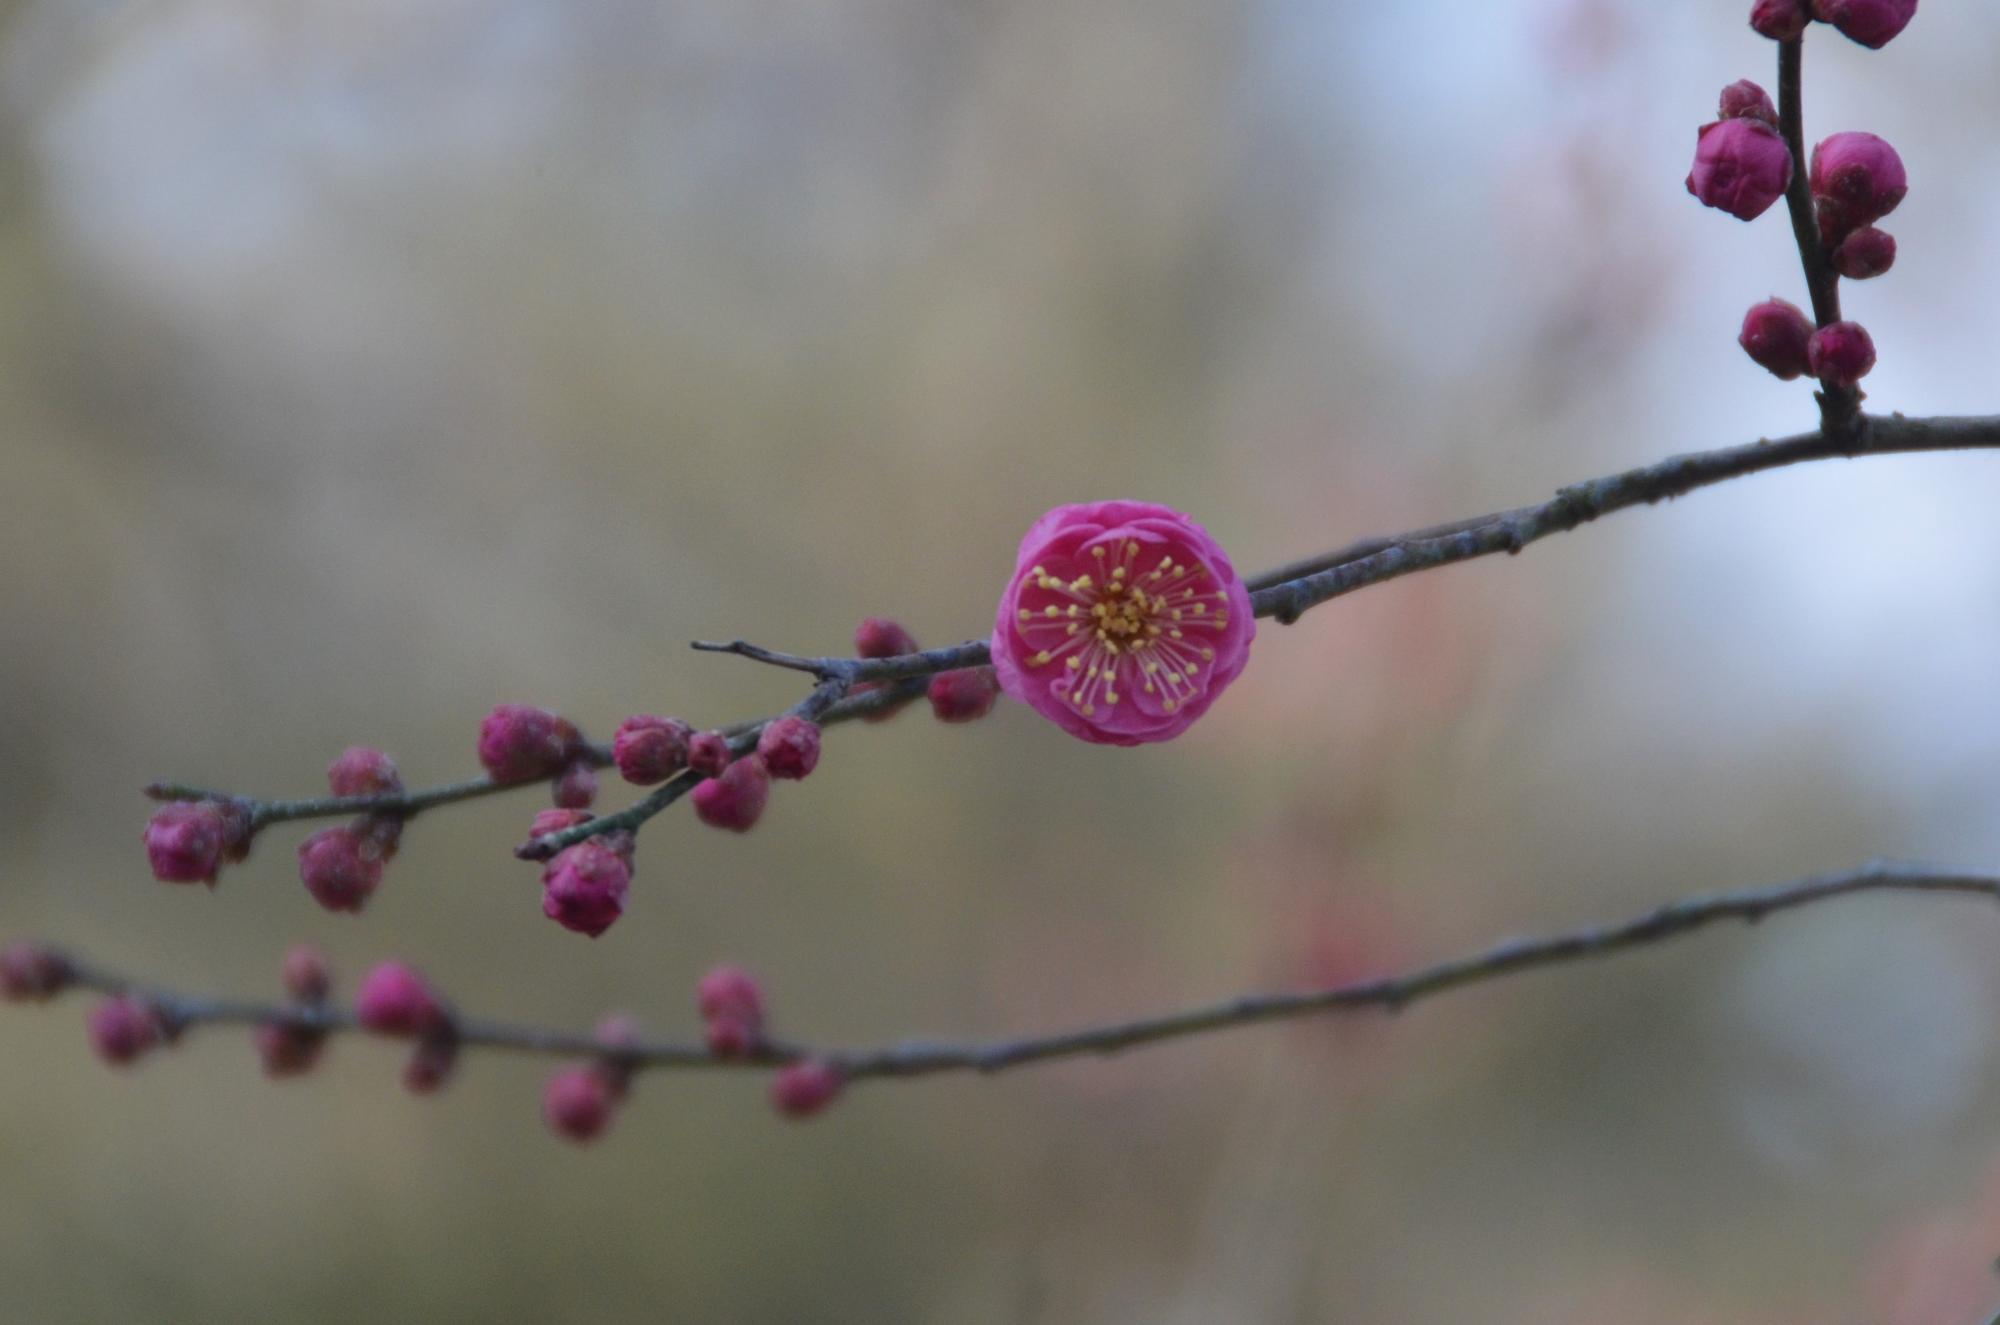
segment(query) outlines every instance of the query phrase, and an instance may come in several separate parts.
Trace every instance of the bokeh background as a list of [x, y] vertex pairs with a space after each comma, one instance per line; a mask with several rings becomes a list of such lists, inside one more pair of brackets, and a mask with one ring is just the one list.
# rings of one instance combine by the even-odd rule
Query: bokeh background
[[[1183, 741], [1137, 752], [1084, 747], [1017, 707], [961, 729], [919, 713], [830, 735], [824, 764], [742, 839], [672, 816], [646, 833], [632, 912], [594, 945], [541, 920], [534, 872], [508, 855], [536, 798], [524, 792], [424, 818], [359, 921], [311, 905], [281, 827], [212, 894], [152, 883], [137, 844], [150, 778], [305, 795], [345, 743], [383, 744], [418, 783], [466, 774], [477, 718], [503, 699], [550, 704], [601, 735], [635, 709], [728, 721], [789, 703], [793, 677], [685, 650], [701, 635], [833, 651], [864, 613], [893, 613], [936, 644], [981, 632], [1020, 531], [1058, 501], [1133, 494], [1195, 511], [1251, 569], [1369, 534], [1522, 502], [1585, 474], [1811, 425], [1809, 393], [1756, 371], [1732, 342], [1747, 303], [1802, 290], [1781, 212], [1746, 226], [1693, 204], [1681, 181], [1716, 88], [1774, 63], [1732, 2], [1213, 0], [678, 0], [4, 1], [0, 62], [0, 934], [46, 936], [163, 983], [259, 994], [291, 940], [325, 944], [348, 977], [395, 953], [486, 1014], [583, 1026], [610, 1007], [689, 1032], [693, 980], [721, 957], [763, 972], [785, 1031], [834, 1044], [1054, 1029], [1257, 988], [1397, 968], [1491, 940], [1894, 854], [2000, 868], [2000, 584], [1992, 456], [1867, 460], [1756, 478], [1498, 559], [1373, 589], [1261, 635], [1251, 670]], [[542, 1062], [475, 1056], [442, 1098], [405, 1097], [390, 1046], [343, 1041], [311, 1081], [267, 1086], [239, 1035], [213, 1031], [120, 1076], [85, 1052], [80, 999], [0, 1018], [0, 1289], [10, 1321], [1446, 1322], [1975, 1325], [2000, 1298], [2000, 918], [1970, 901], [1862, 901], [1430, 1002], [1391, 1022], [1261, 1029], [996, 1079], [866, 1086], [810, 1127], [774, 1120], [753, 1077], [649, 1077], [605, 1144], [575, 1151], [537, 1119]], [[1809, 135], [1865, 126], [1899, 144], [1913, 179], [1895, 272], [1846, 295], [1881, 347], [1872, 405], [1926, 414], [2000, 409], [2000, 11], [1938, 2], [1881, 55], [1815, 29], [1807, 54]]]

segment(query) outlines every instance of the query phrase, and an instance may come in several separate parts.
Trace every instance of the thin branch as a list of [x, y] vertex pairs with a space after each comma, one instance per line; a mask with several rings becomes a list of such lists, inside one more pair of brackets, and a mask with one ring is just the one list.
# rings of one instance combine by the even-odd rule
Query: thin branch
[[[780, 1041], [766, 1042], [747, 1058], [717, 1059], [702, 1045], [679, 1041], [647, 1041], [616, 1056], [638, 1068], [764, 1067], [809, 1057], [832, 1063], [849, 1079], [919, 1076], [961, 1071], [987, 1074], [1055, 1059], [1106, 1055], [1208, 1032], [1329, 1012], [1396, 1011], [1425, 998], [1530, 971], [1630, 952], [1724, 922], [1756, 923], [1769, 916], [1860, 893], [1958, 894], [2000, 900], [2000, 876], [1879, 861], [1855, 871], [1811, 877], [1775, 886], [1696, 896], [1668, 904], [1628, 920], [1539, 937], [1505, 940], [1473, 954], [1397, 975], [1302, 992], [1254, 993], [1173, 1013], [1035, 1037], [967, 1043], [914, 1040], [872, 1049], [827, 1049]], [[341, 1007], [235, 1001], [189, 996], [139, 984], [81, 961], [67, 959], [76, 986], [141, 998], [174, 1030], [200, 1025], [278, 1022], [337, 1033], [358, 1030], [353, 1011]], [[460, 1017], [454, 1024], [461, 1044], [560, 1057], [603, 1057], [607, 1050], [587, 1034]]]
[[[1778, 91], [1780, 130], [1791, 154], [1793, 169], [1786, 193], [1786, 201], [1817, 327], [1823, 327], [1841, 320], [1838, 273], [1832, 266], [1819, 232], [1810, 188], [1803, 122], [1802, 62], [1803, 36], [1778, 43]], [[1830, 435], [1844, 435], [1859, 425], [1861, 393], [1854, 387], [1823, 383], [1817, 397], [1821, 409], [1823, 430]]]
[[[1322, 603], [1388, 579], [1501, 552], [1516, 553], [1528, 544], [1630, 507], [1658, 503], [1728, 480], [1808, 461], [1891, 454], [2000, 448], [2000, 416], [1913, 418], [1860, 415], [1851, 433], [1814, 432], [1681, 456], [1562, 488], [1550, 500], [1396, 535], [1365, 539], [1248, 579], [1256, 614], [1288, 624]], [[742, 641], [696, 643], [697, 650], [729, 653], [816, 676], [821, 683], [804, 703], [821, 706], [817, 720], [825, 726], [897, 706], [922, 693], [922, 677], [990, 663], [988, 644], [981, 640], [885, 658], [866, 659], [785, 654]], [[266, 801], [177, 784], [157, 783], [146, 790], [157, 799], [233, 800], [249, 809], [255, 826], [284, 820], [378, 812], [412, 815], [425, 808], [530, 784], [499, 784], [481, 778], [385, 796]], [[525, 844], [518, 853], [537, 860], [591, 835], [637, 827], [684, 796], [694, 781], [685, 777], [666, 783], [629, 809]], [[726, 728], [738, 753], [748, 750], [768, 719], [755, 719]], [[846, 693], [854, 685], [896, 682], [865, 693]], [[845, 698], [826, 698], [825, 688], [837, 682]], [[608, 750], [591, 747], [597, 763], [609, 762]]]

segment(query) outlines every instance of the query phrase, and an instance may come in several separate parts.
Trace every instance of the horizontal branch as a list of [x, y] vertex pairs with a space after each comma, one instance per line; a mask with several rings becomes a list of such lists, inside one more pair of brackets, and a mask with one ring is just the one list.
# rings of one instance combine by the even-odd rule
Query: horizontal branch
[[[1853, 432], [1836, 438], [1817, 432], [1685, 455], [1565, 487], [1547, 501], [1398, 534], [1365, 539], [1249, 578], [1256, 614], [1290, 624], [1313, 607], [1376, 583], [1495, 553], [1514, 553], [1534, 542], [1633, 506], [1654, 504], [1729, 480], [1812, 460], [2000, 447], [2000, 416], [1916, 418], [1864, 415]], [[882, 659], [789, 654], [740, 641], [693, 643], [697, 650], [732, 654], [816, 677], [814, 694], [787, 712], [814, 711], [823, 726], [896, 706], [922, 693], [922, 678], [991, 662], [984, 639]], [[155, 783], [146, 790], [154, 798], [233, 801], [249, 810], [253, 828], [279, 821], [377, 812], [410, 816], [428, 808], [530, 784], [497, 784], [485, 777], [418, 790], [374, 796], [265, 800], [172, 783]], [[565, 846], [600, 833], [633, 830], [684, 796], [699, 779], [682, 774], [623, 811], [523, 844], [517, 854], [544, 860]], [[769, 718], [726, 727], [736, 753], [747, 751]], [[610, 760], [606, 747], [591, 746], [592, 759], [601, 766]], [[884, 682], [894, 686], [850, 694], [852, 687]]]
[[[1755, 923], [1775, 914], [1861, 893], [1958, 894], [2000, 899], [2000, 876], [1880, 862], [1850, 872], [1818, 876], [1770, 887], [1702, 895], [1664, 905], [1631, 919], [1546, 936], [1505, 940], [1478, 952], [1397, 975], [1300, 992], [1257, 993], [1172, 1013], [1034, 1037], [967, 1043], [915, 1040], [873, 1049], [832, 1049], [768, 1040], [746, 1057], [719, 1059], [700, 1043], [646, 1040], [616, 1054], [621, 1063], [657, 1069], [766, 1067], [809, 1058], [833, 1065], [848, 1079], [919, 1076], [958, 1071], [987, 1074], [1055, 1059], [1106, 1055], [1224, 1029], [1333, 1012], [1396, 1010], [1428, 997], [1530, 971], [1630, 952], [1724, 922]], [[67, 957], [71, 984], [140, 998], [175, 1030], [206, 1024], [280, 1023], [337, 1033], [358, 1030], [354, 1012], [343, 1007], [233, 1001], [190, 996], [140, 984]], [[453, 1023], [461, 1045], [563, 1057], [603, 1057], [605, 1046], [588, 1034], [460, 1017]]]

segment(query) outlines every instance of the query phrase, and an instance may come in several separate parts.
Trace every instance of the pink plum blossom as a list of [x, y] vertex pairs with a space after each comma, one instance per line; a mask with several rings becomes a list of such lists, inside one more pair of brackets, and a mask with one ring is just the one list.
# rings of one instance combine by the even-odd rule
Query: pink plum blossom
[[1057, 507], [1037, 521], [1021, 542], [1015, 572], [999, 602], [990, 649], [1002, 690], [1086, 741], [1127, 746], [1172, 739], [1196, 721], [1246, 666], [1255, 625], [1249, 594], [1221, 546], [1194, 520], [1165, 506], [1135, 501], [1105, 501]]

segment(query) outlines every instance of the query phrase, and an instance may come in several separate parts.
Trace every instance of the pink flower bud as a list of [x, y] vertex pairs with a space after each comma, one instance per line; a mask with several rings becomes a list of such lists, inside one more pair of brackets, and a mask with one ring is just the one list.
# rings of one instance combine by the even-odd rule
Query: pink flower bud
[[263, 1022], [253, 1028], [252, 1037], [265, 1077], [275, 1080], [303, 1075], [314, 1067], [322, 1055], [326, 1041], [326, 1034], [318, 1029], [287, 1022]]
[[1810, 17], [1807, 11], [1806, 0], [1755, 0], [1751, 9], [1750, 26], [1761, 35], [1776, 40], [1795, 40], [1802, 35]]
[[1750, 307], [1743, 320], [1738, 343], [1754, 361], [1782, 380], [1792, 380], [1808, 372], [1807, 343], [1813, 331], [1812, 323], [1802, 310], [1788, 302], [1775, 297]]
[[585, 760], [578, 760], [569, 764], [554, 781], [552, 787], [552, 798], [556, 807], [566, 809], [588, 809], [593, 803], [597, 792], [598, 780], [593, 766]]
[[1888, 271], [1893, 265], [1896, 255], [1896, 243], [1892, 235], [1871, 225], [1850, 232], [1835, 249], [1832, 255], [1832, 265], [1843, 276], [1856, 280], [1872, 278]]
[[720, 776], [704, 781], [690, 795], [696, 815], [707, 825], [744, 833], [754, 826], [763, 813], [769, 797], [770, 777], [761, 757], [753, 754], [730, 765]]
[[718, 777], [729, 765], [733, 757], [727, 736], [719, 730], [707, 730], [694, 735], [689, 739], [687, 767], [703, 777]]
[[[856, 653], [863, 658], [892, 657], [919, 651], [920, 644], [902, 625], [890, 619], [871, 617], [863, 620], [856, 629], [854, 639]], [[871, 724], [887, 721], [907, 707], [907, 703], [899, 703], [864, 714], [862, 720]], [[856, 697], [883, 689], [885, 682], [863, 682], [853, 687], [850, 693]]]
[[770, 1097], [773, 1107], [783, 1116], [794, 1119], [808, 1118], [822, 1111], [841, 1093], [845, 1083], [844, 1076], [835, 1065], [819, 1060], [808, 1059], [788, 1064], [778, 1069], [771, 1079]]
[[154, 1010], [137, 998], [129, 995], [120, 995], [105, 1000], [96, 1005], [88, 1015], [88, 1032], [93, 1049], [100, 1058], [114, 1066], [127, 1066], [158, 1045], [163, 1037], [160, 1021]]
[[1705, 204], [1747, 221], [1756, 218], [1782, 196], [1794, 169], [1789, 149], [1775, 128], [1756, 118], [1723, 119], [1700, 127], [1694, 164], [1686, 181], [1687, 190]]
[[1892, 213], [1906, 195], [1908, 187], [1905, 168], [1895, 149], [1881, 137], [1864, 131], [1833, 134], [1814, 147], [1808, 180], [1819, 211], [1819, 224], [1823, 239], [1831, 248], [1852, 231]]
[[355, 1012], [357, 1021], [363, 1028], [384, 1035], [410, 1036], [435, 1033], [449, 1025], [449, 1017], [443, 1003], [420, 973], [404, 962], [390, 961], [376, 965], [365, 977], [357, 995]]
[[864, 618], [855, 630], [854, 643], [857, 655], [863, 658], [883, 658], [918, 652], [920, 647], [913, 635], [900, 624], [890, 619], [878, 617]]
[[333, 827], [313, 834], [298, 847], [300, 877], [308, 891], [328, 910], [358, 913], [380, 883], [384, 865], [375, 844], [349, 827]]
[[526, 705], [504, 704], [493, 709], [482, 722], [478, 742], [478, 759], [495, 782], [508, 783], [555, 776], [574, 757], [581, 740], [574, 726], [550, 711]]
[[353, 746], [344, 751], [329, 767], [327, 776], [331, 791], [336, 796], [370, 796], [400, 792], [404, 787], [395, 763], [382, 751], [369, 747]]
[[976, 667], [939, 673], [931, 678], [927, 693], [936, 719], [949, 723], [962, 723], [977, 720], [991, 711], [1001, 691], [992, 667]]
[[417, 1095], [430, 1095], [442, 1090], [454, 1074], [459, 1052], [459, 1043], [456, 1036], [447, 1033], [428, 1035], [417, 1044], [405, 1064], [401, 1082], [409, 1093]]
[[531, 823], [529, 832], [531, 837], [540, 837], [591, 821], [595, 817], [588, 810], [558, 808], [543, 809], [537, 813]]
[[1808, 344], [1810, 372], [1829, 386], [1852, 386], [1868, 373], [1876, 363], [1876, 352], [1869, 334], [1859, 323], [1842, 321], [1820, 328], [1813, 333]]
[[623, 913], [632, 874], [629, 858], [600, 838], [588, 838], [561, 851], [545, 867], [543, 877], [543, 914], [566, 928], [594, 938], [604, 933]]
[[351, 824], [364, 853], [372, 854], [385, 864], [396, 855], [404, 827], [404, 816], [394, 812], [374, 812], [360, 816]]
[[623, 779], [638, 786], [655, 785], [671, 777], [687, 765], [690, 739], [694, 734], [690, 725], [678, 719], [643, 714], [629, 717], [618, 727], [613, 744], [614, 760]]
[[613, 1120], [617, 1094], [596, 1070], [588, 1066], [576, 1066], [560, 1070], [547, 1081], [543, 1096], [543, 1116], [550, 1129], [558, 1136], [579, 1144], [588, 1143], [602, 1134]]
[[[1248, 592], [1222, 547], [1192, 518], [1163, 506], [1133, 501], [1106, 501], [1059, 507], [1039, 519], [1022, 540], [1013, 575], [998, 606], [990, 650], [1001, 689], [1083, 740], [1119, 746], [1169, 740], [1193, 724], [1246, 667], [1256, 624]], [[1072, 634], [1070, 625], [1091, 624]]]
[[230, 823], [222, 807], [213, 802], [174, 802], [163, 807], [153, 815], [143, 834], [148, 861], [156, 879], [167, 882], [214, 882], [230, 838]]
[[762, 1027], [765, 1015], [764, 995], [756, 978], [744, 968], [733, 964], [721, 964], [704, 974], [697, 987], [697, 1005], [700, 1016], [706, 1021], [726, 1017], [741, 1021], [756, 1030]]
[[10, 1002], [29, 1001], [46, 1001], [67, 987], [73, 979], [73, 972], [67, 960], [57, 953], [41, 945], [17, 940], [0, 951], [0, 997]]
[[1719, 117], [1725, 119], [1746, 117], [1760, 120], [1774, 127], [1778, 124], [1777, 110], [1770, 97], [1761, 86], [1747, 79], [1738, 81], [1723, 88], [1719, 100]]
[[1833, 25], [1852, 40], [1872, 49], [1879, 49], [1902, 32], [1913, 18], [1917, 8], [1917, 0], [1814, 0], [1817, 16]]
[[301, 943], [293, 946], [285, 955], [282, 967], [282, 982], [289, 995], [299, 1002], [311, 1004], [323, 1002], [329, 995], [332, 985], [332, 971], [324, 954], [313, 945]]
[[821, 753], [821, 728], [816, 724], [800, 716], [786, 715], [767, 723], [760, 734], [757, 749], [771, 777], [792, 780], [803, 779], [816, 768]]

